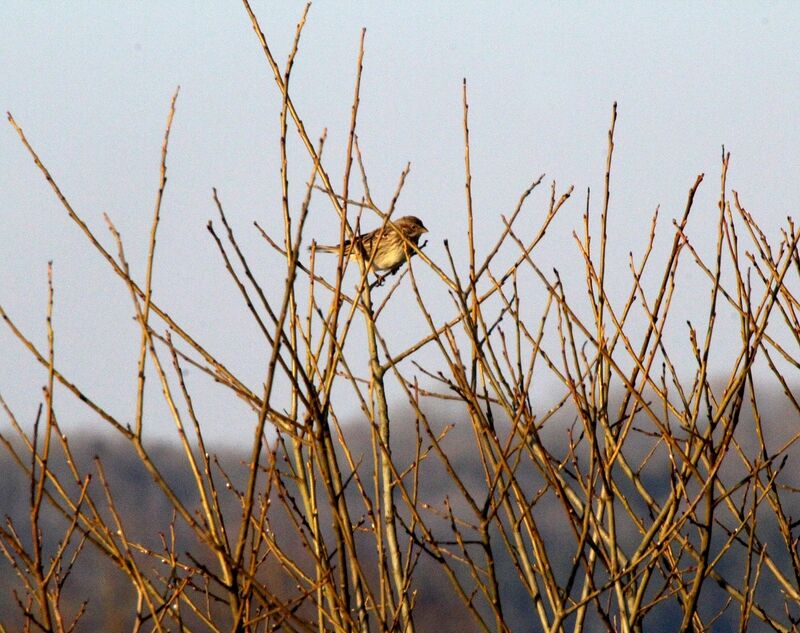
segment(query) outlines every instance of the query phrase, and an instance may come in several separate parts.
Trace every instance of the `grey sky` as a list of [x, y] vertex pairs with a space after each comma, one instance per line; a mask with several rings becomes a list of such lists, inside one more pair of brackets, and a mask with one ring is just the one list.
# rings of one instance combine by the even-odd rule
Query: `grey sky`
[[[700, 243], [715, 221], [721, 144], [733, 152], [729, 183], [774, 238], [784, 217], [796, 213], [800, 152], [800, 9], [796, 3], [658, 3], [320, 2], [312, 6], [293, 78], [294, 100], [310, 132], [328, 128], [327, 167], [340, 183], [360, 27], [367, 28], [359, 133], [376, 199], [387, 202], [407, 160], [413, 167], [399, 209], [421, 215], [430, 229], [430, 255], [442, 260], [441, 239], [465, 234], [461, 79], [469, 79], [474, 203], [488, 248], [521, 193], [540, 172], [562, 190], [573, 183], [577, 194], [540, 255], [556, 264], [575, 249], [569, 234], [578, 225], [587, 186], [600, 194], [612, 101], [620, 103], [611, 205], [615, 229], [610, 242], [624, 272], [628, 250], [637, 251], [656, 205], [662, 204], [664, 225], [679, 213], [697, 173], [707, 173], [691, 228]], [[236, 3], [128, 2], [33, 3], [5, 1], [0, 9], [0, 107], [13, 113], [72, 203], [93, 228], [103, 231], [102, 213], [107, 211], [122, 232], [134, 270], [141, 274], [158, 175], [159, 152], [169, 99], [176, 85], [181, 85], [168, 162], [169, 176], [157, 257], [156, 299], [255, 384], [262, 378], [264, 349], [218, 259], [204, 226], [215, 215], [210, 193], [216, 185], [234, 226], [263, 271], [274, 261], [250, 226], [255, 218], [266, 227], [279, 227], [278, 130], [279, 96], [243, 8]], [[57, 359], [64, 372], [123, 418], [133, 397], [137, 336], [126, 291], [79, 234], [7, 124], [0, 131], [0, 303], [43, 345], [47, 260], [55, 260]], [[0, 390], [22, 419], [31, 419], [45, 376], [4, 328], [0, 332]], [[285, 58], [303, 2], [253, 2], [276, 55]], [[210, 429], [222, 438], [251, 426], [210, 403]], [[320, 200], [308, 235], [330, 235], [336, 217]], [[307, 160], [296, 143], [290, 148], [297, 167], [292, 176], [296, 193], [309, 173]], [[62, 417], [80, 419], [82, 410], [61, 396]], [[544, 187], [531, 207], [531, 227], [544, 204]]]

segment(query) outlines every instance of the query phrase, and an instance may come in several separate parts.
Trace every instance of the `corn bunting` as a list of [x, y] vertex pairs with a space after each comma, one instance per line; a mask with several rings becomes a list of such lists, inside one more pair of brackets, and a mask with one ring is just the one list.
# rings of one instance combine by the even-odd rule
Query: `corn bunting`
[[404, 216], [394, 221], [395, 229], [388, 225], [370, 232], [356, 236], [354, 240], [346, 240], [343, 245], [317, 245], [316, 250], [321, 252], [338, 253], [342, 247], [346, 256], [355, 258], [364, 262], [371, 262], [371, 268], [372, 272], [383, 271], [389, 271], [393, 274], [414, 253], [399, 235], [398, 230], [410, 242], [417, 245], [421, 236], [428, 231], [420, 219], [414, 216]]

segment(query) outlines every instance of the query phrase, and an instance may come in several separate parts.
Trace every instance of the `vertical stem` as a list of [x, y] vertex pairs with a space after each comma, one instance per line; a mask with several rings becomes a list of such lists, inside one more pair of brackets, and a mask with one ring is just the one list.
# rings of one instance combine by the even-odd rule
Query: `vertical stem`
[[[39, 603], [40, 614], [47, 631], [52, 630], [53, 625], [47, 590], [48, 583], [45, 578], [42, 556], [43, 546], [41, 540], [42, 536], [39, 519], [45, 484], [47, 478], [50, 447], [54, 418], [53, 401], [54, 373], [54, 333], [52, 323], [53, 297], [52, 268], [52, 262], [48, 262], [48, 300], [46, 321], [48, 344], [48, 381], [45, 394], [47, 404], [44, 443], [40, 464], [39, 480], [36, 481], [36, 441], [33, 446], [33, 461], [31, 469], [31, 500], [30, 519], [33, 554], [33, 572], [36, 578], [37, 599]], [[35, 492], [33, 487], [36, 482]]]
[[395, 516], [394, 485], [390, 438], [390, 420], [384, 382], [385, 371], [379, 362], [376, 338], [376, 328], [373, 315], [369, 286], [365, 286], [362, 292], [371, 372], [370, 390], [377, 405], [379, 439], [381, 446], [379, 461], [381, 492], [382, 518], [389, 558], [390, 574], [396, 601], [400, 606], [401, 626], [404, 633], [413, 633], [414, 628], [408, 596], [406, 572], [402, 562], [398, 542]]
[[160, 219], [160, 211], [167, 179], [167, 173], [166, 160], [170, 133], [175, 112], [175, 105], [180, 89], [179, 85], [172, 97], [162, 145], [159, 182], [154, 209], [148, 252], [144, 293], [144, 304], [142, 310], [141, 324], [142, 328], [138, 366], [138, 376], [136, 410], [135, 422], [136, 434], [140, 439], [143, 428], [143, 405], [145, 386], [145, 365], [147, 353], [148, 323], [151, 306], [152, 288], [152, 279], [157, 231]]
[[[469, 125], [468, 117], [469, 109], [466, 78], [463, 78], [462, 85], [463, 115], [464, 144], [465, 180], [465, 190], [467, 209], [467, 230], [469, 258], [469, 292], [471, 296], [471, 304], [472, 324], [477, 323], [479, 305], [477, 300], [475, 268], [474, 225], [473, 205], [471, 183], [472, 178], [470, 156]], [[475, 386], [478, 350], [475, 336], [471, 336], [473, 343], [472, 350], [471, 385]]]

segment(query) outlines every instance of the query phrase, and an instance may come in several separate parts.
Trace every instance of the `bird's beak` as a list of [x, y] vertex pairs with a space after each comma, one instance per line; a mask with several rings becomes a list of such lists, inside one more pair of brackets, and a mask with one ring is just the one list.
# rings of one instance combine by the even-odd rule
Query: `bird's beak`
[[428, 231], [427, 227], [421, 226], [422, 233], [427, 233]]

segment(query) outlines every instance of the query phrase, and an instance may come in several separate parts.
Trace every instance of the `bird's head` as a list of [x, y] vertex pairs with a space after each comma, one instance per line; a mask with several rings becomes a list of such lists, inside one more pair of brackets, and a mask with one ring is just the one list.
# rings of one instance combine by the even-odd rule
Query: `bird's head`
[[417, 216], [404, 216], [396, 221], [395, 223], [409, 238], [416, 238], [429, 231], [428, 230]]

